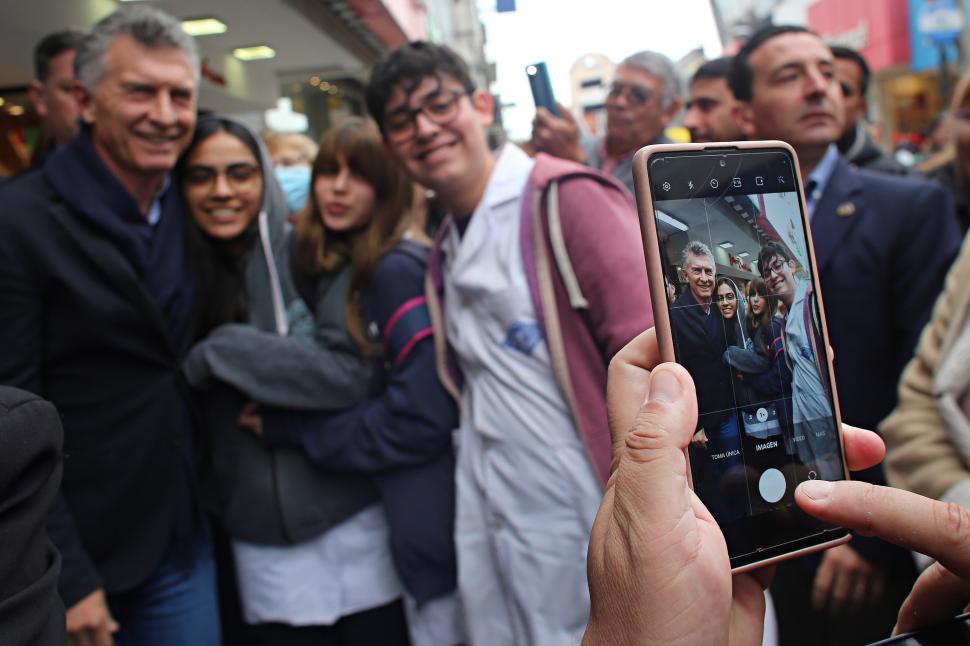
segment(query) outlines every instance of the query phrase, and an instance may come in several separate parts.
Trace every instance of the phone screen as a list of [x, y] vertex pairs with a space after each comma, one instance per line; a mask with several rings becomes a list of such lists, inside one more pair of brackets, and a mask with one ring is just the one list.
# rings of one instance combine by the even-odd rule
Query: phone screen
[[847, 530], [824, 524], [801, 512], [794, 502], [794, 488], [805, 479], [837, 480], [845, 477], [827, 349], [792, 155], [784, 149], [661, 152], [650, 158], [648, 175], [666, 290], [666, 302], [676, 360], [692, 374], [698, 395], [698, 422], [689, 451], [693, 487], [723, 529], [733, 569], [843, 537]]

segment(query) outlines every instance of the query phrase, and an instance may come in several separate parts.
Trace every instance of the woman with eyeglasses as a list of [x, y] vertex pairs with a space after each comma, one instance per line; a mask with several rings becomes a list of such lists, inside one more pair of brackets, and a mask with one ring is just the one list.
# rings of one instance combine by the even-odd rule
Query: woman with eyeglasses
[[[776, 313], [777, 299], [769, 295], [765, 281], [759, 277], [755, 277], [746, 285], [747, 304], [745, 320], [746, 339], [744, 345], [734, 344], [725, 351], [724, 359], [733, 369], [741, 385], [738, 391], [742, 399], [741, 420], [743, 429], [747, 435], [762, 440], [771, 435], [776, 435], [791, 427], [791, 370], [786, 357], [782, 339], [783, 318]], [[758, 419], [757, 412], [761, 407], [769, 414], [766, 419]]]
[[[253, 581], [252, 592], [262, 594], [263, 613], [278, 612], [277, 625], [260, 626], [261, 643], [282, 643], [297, 638], [347, 646], [378, 644], [450, 645], [463, 641], [457, 624], [456, 573], [454, 550], [454, 454], [450, 436], [457, 423], [457, 406], [437, 378], [430, 318], [422, 295], [428, 242], [410, 225], [415, 191], [400, 169], [386, 155], [376, 126], [368, 120], [351, 116], [324, 134], [313, 168], [309, 206], [298, 223], [292, 250], [294, 279], [304, 301], [315, 303], [318, 320], [340, 319], [342, 336], [349, 336], [357, 354], [366, 357], [373, 368], [365, 400], [342, 411], [328, 413], [261, 400], [259, 409], [249, 409], [240, 424], [255, 432], [264, 445], [302, 451], [321, 472], [366, 474], [374, 482], [380, 498], [322, 536], [292, 547], [235, 548], [245, 558], [264, 553], [274, 561], [273, 576]], [[312, 580], [316, 594], [307, 598], [306, 586], [294, 588], [287, 581]], [[403, 596], [407, 606], [408, 626], [404, 622]], [[244, 598], [250, 585], [240, 582]]]
[[[696, 452], [702, 450], [706, 466], [695, 471], [695, 487], [707, 493], [711, 512], [720, 523], [730, 522], [748, 514], [748, 509], [739, 415], [731, 414], [714, 428], [705, 428], [706, 446], [693, 448]], [[733, 280], [721, 275], [715, 282], [713, 301], [721, 318], [726, 344], [729, 348], [738, 344], [743, 348], [746, 337], [743, 324], [743, 303], [739, 298], [740, 293]], [[731, 370], [731, 383], [725, 383], [723, 387], [732, 389], [727, 398], [737, 400], [738, 382], [735, 371]]]
[[[378, 493], [370, 477], [321, 471], [298, 449], [269, 446], [239, 426], [251, 425], [258, 414], [256, 404], [290, 410], [337, 410], [360, 402], [368, 390], [368, 362], [350, 334], [342, 311], [351, 289], [349, 273], [332, 276], [308, 302], [301, 297], [290, 276], [286, 202], [271, 173], [269, 159], [257, 138], [243, 124], [227, 118], [208, 116], [199, 120], [193, 139], [178, 166], [178, 177], [190, 217], [186, 235], [195, 281], [197, 341], [186, 360], [183, 373], [198, 391], [203, 429], [209, 447], [200, 482], [204, 503], [228, 538], [231, 563], [222, 563], [224, 615], [231, 617], [226, 598], [238, 594], [244, 626], [227, 625], [226, 643], [298, 644], [314, 626], [326, 624], [330, 631], [320, 643], [373, 643], [374, 629], [382, 643], [407, 643], [406, 628], [400, 603], [401, 587], [391, 562]], [[345, 640], [340, 635], [366, 635], [359, 640]], [[357, 578], [357, 587], [344, 585], [347, 578]], [[361, 610], [370, 612], [366, 618], [354, 616]], [[235, 584], [225, 582], [235, 572]]]

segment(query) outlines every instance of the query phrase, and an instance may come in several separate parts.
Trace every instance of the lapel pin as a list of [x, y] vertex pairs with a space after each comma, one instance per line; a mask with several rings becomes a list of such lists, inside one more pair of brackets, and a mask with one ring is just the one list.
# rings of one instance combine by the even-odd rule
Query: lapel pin
[[840, 217], [848, 217], [854, 214], [856, 209], [854, 203], [850, 202], [846, 202], [839, 205], [836, 209], [836, 215]]

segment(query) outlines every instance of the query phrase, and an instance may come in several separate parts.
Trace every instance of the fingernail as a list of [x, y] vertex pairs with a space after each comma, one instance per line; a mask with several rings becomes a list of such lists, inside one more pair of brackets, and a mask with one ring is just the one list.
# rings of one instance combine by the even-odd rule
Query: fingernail
[[813, 500], [820, 501], [828, 499], [831, 495], [834, 485], [832, 482], [823, 480], [808, 480], [801, 483], [799, 487], [803, 492], [807, 496]]
[[669, 403], [679, 400], [682, 389], [680, 382], [672, 370], [666, 369], [659, 369], [652, 374], [650, 384], [648, 401], [657, 401]]

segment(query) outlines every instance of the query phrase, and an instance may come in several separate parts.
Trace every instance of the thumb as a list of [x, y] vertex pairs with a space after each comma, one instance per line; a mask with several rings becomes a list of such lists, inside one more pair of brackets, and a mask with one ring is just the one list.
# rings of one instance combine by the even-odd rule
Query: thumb
[[617, 473], [616, 491], [617, 503], [627, 507], [635, 516], [644, 520], [643, 524], [651, 534], [656, 533], [660, 535], [670, 529], [669, 524], [680, 520], [685, 512], [690, 509], [685, 449], [689, 443], [696, 425], [697, 413], [696, 393], [691, 377], [683, 367], [677, 364], [667, 363], [658, 366], [651, 374], [646, 399], [630, 430], [624, 435]]
[[556, 105], [559, 111], [561, 118], [575, 125], [575, 120], [569, 108], [566, 106], [556, 101]]

